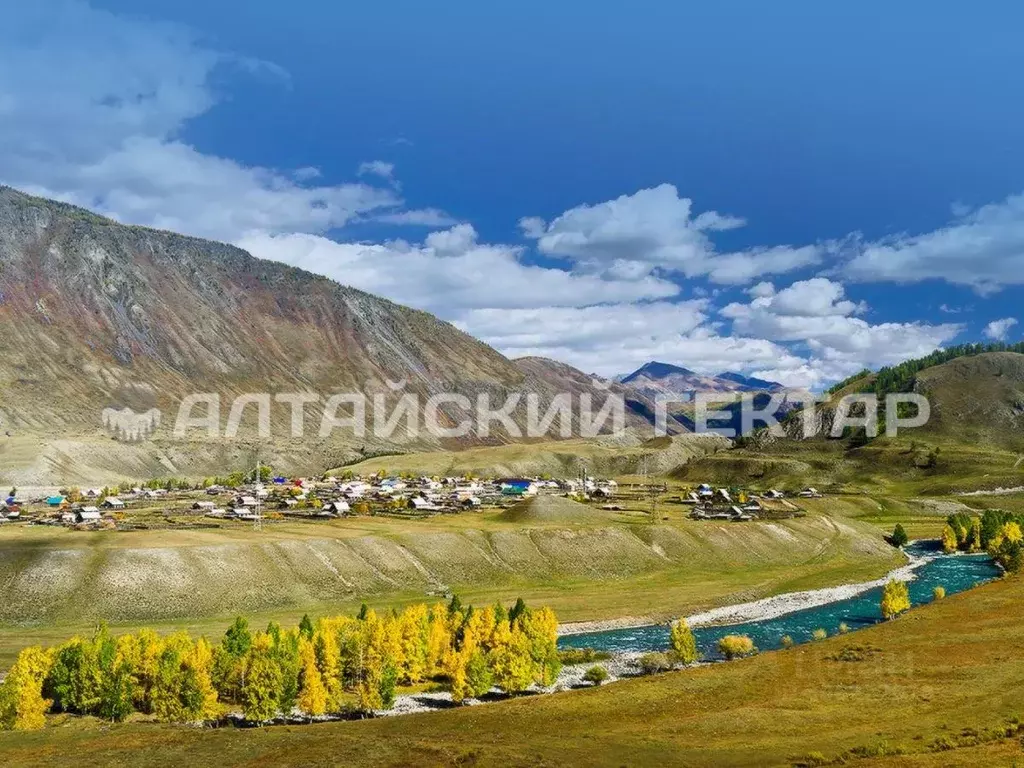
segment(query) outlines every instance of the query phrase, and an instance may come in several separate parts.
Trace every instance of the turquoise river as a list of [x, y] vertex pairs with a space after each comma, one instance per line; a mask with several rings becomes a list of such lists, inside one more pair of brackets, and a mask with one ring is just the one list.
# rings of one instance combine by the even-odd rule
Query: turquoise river
[[[783, 636], [790, 636], [795, 643], [809, 642], [815, 629], [824, 629], [830, 636], [839, 632], [842, 624], [851, 632], [883, 621], [880, 611], [881, 588], [874, 588], [853, 597], [768, 619], [730, 625], [699, 627], [693, 630], [700, 651], [707, 658], [716, 658], [718, 640], [725, 635], [746, 635], [752, 638], [756, 646], [762, 651], [780, 648]], [[928, 550], [930, 544], [926, 542], [907, 547], [912, 555], [934, 557], [915, 571], [916, 578], [908, 584], [912, 605], [918, 606], [933, 600], [934, 588], [941, 585], [949, 596], [1000, 576], [1000, 571], [986, 555], [946, 555]], [[669, 630], [665, 624], [643, 627], [602, 631], [561, 637], [559, 643], [560, 647], [590, 648], [613, 652], [643, 652], [667, 650]]]

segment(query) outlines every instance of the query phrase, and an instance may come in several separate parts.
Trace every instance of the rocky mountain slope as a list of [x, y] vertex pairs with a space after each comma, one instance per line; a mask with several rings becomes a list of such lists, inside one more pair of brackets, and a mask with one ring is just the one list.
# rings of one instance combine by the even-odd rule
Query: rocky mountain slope
[[[457, 447], [463, 442], [424, 435], [409, 437], [402, 425], [388, 440], [338, 431], [323, 439], [318, 436], [324, 399], [337, 392], [384, 396], [390, 410], [401, 393], [426, 398], [437, 393], [489, 394], [496, 408], [511, 391], [537, 392], [544, 400], [569, 379], [554, 381], [535, 366], [519, 365], [441, 320], [292, 267], [256, 259], [236, 247], [160, 231], [121, 225], [84, 210], [0, 187], [0, 481], [28, 485], [79, 482], [94, 478], [209, 474], [249, 464], [258, 452], [284, 471], [312, 471], [408, 443], [416, 447]], [[259, 437], [255, 406], [248, 407], [236, 440], [212, 439], [191, 429], [187, 440], [171, 439], [181, 399], [194, 393], [215, 393], [220, 399], [222, 431], [234, 398], [245, 393], [317, 393], [321, 400], [306, 407], [303, 439], [292, 439], [291, 405], [271, 403], [271, 441]], [[455, 425], [463, 416], [444, 404], [442, 421]], [[576, 393], [591, 386], [588, 377], [572, 377]], [[501, 443], [509, 438], [498, 425], [487, 440]], [[116, 423], [127, 407], [135, 428]], [[522, 424], [525, 402], [514, 418]], [[199, 406], [193, 415], [203, 416], [207, 406]]]
[[742, 392], [776, 392], [785, 389], [781, 384], [751, 377], [747, 377], [737, 373], [727, 372], [713, 376], [699, 374], [682, 367], [662, 362], [652, 361], [633, 372], [619, 379], [621, 384], [636, 392], [653, 399], [658, 396], [678, 396], [691, 395], [696, 392], [715, 393]]

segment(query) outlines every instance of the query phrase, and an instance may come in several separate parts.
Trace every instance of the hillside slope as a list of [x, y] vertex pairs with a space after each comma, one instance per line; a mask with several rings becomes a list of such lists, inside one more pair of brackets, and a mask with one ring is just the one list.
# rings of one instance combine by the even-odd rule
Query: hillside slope
[[[486, 593], [512, 599], [517, 594], [549, 593], [555, 585], [572, 586], [551, 599], [559, 606], [587, 594], [587, 618], [595, 617], [603, 600], [612, 616], [643, 609], [628, 586], [634, 578], [643, 590], [660, 583], [654, 598], [682, 612], [728, 601], [730, 589], [750, 588], [737, 599], [763, 595], [776, 583], [850, 567], [881, 574], [896, 562], [895, 552], [874, 529], [855, 521], [816, 516], [773, 523], [637, 523], [628, 517], [592, 513], [575, 523], [524, 528], [522, 521], [506, 522], [499, 513], [456, 525], [445, 520], [410, 523], [397, 533], [398, 522], [376, 527], [374, 521], [266, 531], [236, 530], [229, 537], [219, 532], [140, 532], [129, 537], [71, 533], [50, 528], [27, 528], [0, 543], [0, 625], [52, 626], [104, 619], [113, 622], [180, 620], [356, 603], [362, 600], [459, 591], [464, 597]], [[615, 580], [619, 587], [609, 592], [607, 580]], [[669, 585], [650, 578], [655, 573]]]
[[796, 411], [784, 424], [786, 437], [774, 437], [763, 431], [750, 435], [730, 450], [697, 459], [677, 469], [672, 475], [681, 480], [776, 486], [795, 490], [808, 485], [830, 489], [903, 491], [929, 494], [1024, 486], [1024, 353], [999, 351], [967, 355], [917, 371], [902, 387], [927, 396], [931, 406], [931, 417], [927, 425], [869, 439], [856, 431], [836, 440], [830, 437], [835, 418], [835, 405], [842, 396], [868, 392], [876, 385], [877, 376], [865, 376], [834, 391], [829, 402], [817, 406], [817, 436], [804, 440], [802, 414]]
[[[235, 247], [160, 231], [120, 225], [82, 209], [0, 188], [0, 481], [28, 485], [172, 474], [209, 474], [251, 464], [255, 453], [256, 420], [253, 406], [243, 421], [240, 441], [209, 440], [193, 432], [187, 442], [168, 439], [181, 399], [191, 393], [218, 393], [223, 426], [234, 397], [244, 393], [317, 393], [324, 399], [338, 392], [382, 393], [393, 403], [398, 398], [390, 383], [405, 383], [401, 391], [425, 398], [437, 393], [490, 394], [496, 406], [512, 391], [537, 392], [544, 398], [554, 393], [552, 382], [524, 370], [488, 346], [436, 318], [297, 269], [257, 259]], [[305, 439], [290, 441], [291, 407], [277, 404], [271, 408], [273, 443], [265, 442], [263, 457], [285, 471], [314, 471], [359, 454], [410, 442], [402, 428], [389, 440], [335, 433], [326, 441], [316, 437], [321, 415], [318, 405], [307, 406]], [[107, 408], [162, 414], [161, 424], [146, 423], [151, 439], [139, 442], [112, 439], [102, 420]], [[427, 436], [412, 442], [418, 447], [459, 447]], [[497, 426], [492, 442], [504, 442], [503, 431]], [[453, 425], [462, 419], [441, 406]]]

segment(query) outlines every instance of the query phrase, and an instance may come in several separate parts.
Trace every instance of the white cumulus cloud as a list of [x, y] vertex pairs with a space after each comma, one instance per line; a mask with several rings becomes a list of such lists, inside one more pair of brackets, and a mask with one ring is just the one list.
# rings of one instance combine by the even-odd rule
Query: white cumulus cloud
[[1024, 285], [1024, 195], [1014, 195], [1002, 202], [986, 205], [972, 212], [964, 212], [946, 226], [928, 233], [901, 236], [867, 245], [845, 266], [844, 274], [853, 280], [868, 281], [916, 282], [928, 279], [939, 279], [955, 284], [969, 286], [981, 293], [989, 293], [1009, 285]]
[[1018, 319], [1010, 317], [997, 320], [988, 323], [984, 330], [984, 334], [987, 338], [998, 341], [1005, 341], [1007, 338], [1011, 329], [1018, 324]]
[[660, 268], [676, 271], [688, 277], [706, 276], [715, 283], [742, 284], [764, 275], [779, 274], [820, 263], [824, 249], [816, 245], [795, 248], [781, 245], [731, 253], [717, 253], [709, 233], [742, 227], [744, 219], [711, 211], [693, 215], [693, 201], [680, 195], [672, 184], [664, 184], [594, 205], [581, 205], [566, 211], [548, 223], [535, 216], [521, 219], [520, 226], [524, 236], [536, 240], [539, 251], [552, 256], [570, 258], [583, 267], [600, 271], [624, 264], [649, 271]]

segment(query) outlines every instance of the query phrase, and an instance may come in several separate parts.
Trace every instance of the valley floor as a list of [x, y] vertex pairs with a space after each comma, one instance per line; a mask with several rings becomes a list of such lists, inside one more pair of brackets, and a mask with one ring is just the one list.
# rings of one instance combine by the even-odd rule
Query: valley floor
[[253, 765], [604, 765], [766, 766], [819, 765], [843, 756], [853, 765], [1010, 765], [1024, 760], [1018, 716], [1024, 713], [1024, 658], [1019, 609], [1024, 596], [1024, 580], [1012, 577], [912, 611], [894, 622], [787, 651], [767, 653], [748, 660], [623, 681], [605, 687], [399, 718], [262, 729], [201, 729], [140, 723], [107, 725], [88, 720], [64, 720], [36, 733], [0, 733], [0, 754], [9, 765], [44, 766], [73, 753], [76, 765]]
[[606, 620], [632, 615], [659, 621], [770, 595], [875, 579], [903, 561], [871, 524], [815, 513], [800, 519], [745, 524], [684, 520], [681, 507], [656, 524], [627, 515], [614, 515], [599, 525], [571, 526], [564, 523], [529, 526], [504, 522], [498, 513], [488, 512], [415, 520], [354, 518], [323, 524], [283, 523], [255, 533], [248, 525], [233, 530], [98, 532], [23, 526], [0, 530], [0, 666], [7, 666], [22, 646], [58, 642], [77, 632], [89, 632], [101, 618], [118, 631], [149, 625], [164, 630], [184, 628], [216, 639], [236, 615], [243, 612], [257, 626], [273, 618], [292, 625], [304, 614], [356, 612], [363, 601], [377, 608], [441, 599], [453, 592], [469, 603], [513, 602], [517, 596], [552, 607], [561, 621]]

